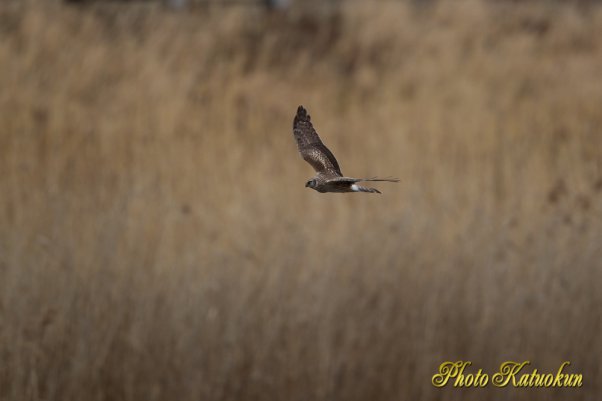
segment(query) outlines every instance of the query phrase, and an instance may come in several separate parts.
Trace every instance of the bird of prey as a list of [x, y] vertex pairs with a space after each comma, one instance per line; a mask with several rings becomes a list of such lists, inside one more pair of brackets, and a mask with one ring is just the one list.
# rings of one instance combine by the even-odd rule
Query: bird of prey
[[321, 193], [332, 192], [357, 192], [382, 193], [374, 188], [360, 186], [356, 183], [370, 181], [379, 181], [398, 182], [398, 179], [390, 178], [376, 178], [378, 177], [360, 179], [343, 176], [337, 160], [332, 153], [322, 142], [311, 122], [310, 116], [303, 106], [299, 106], [293, 122], [293, 134], [298, 146], [299, 152], [304, 160], [310, 164], [316, 172], [316, 176], [308, 181], [305, 186], [313, 189]]

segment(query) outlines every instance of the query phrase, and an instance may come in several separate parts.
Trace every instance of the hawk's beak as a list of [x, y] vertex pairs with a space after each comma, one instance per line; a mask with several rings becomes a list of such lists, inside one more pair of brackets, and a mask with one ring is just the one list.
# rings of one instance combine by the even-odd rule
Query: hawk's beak
[[309, 182], [306, 182], [305, 187], [309, 187]]

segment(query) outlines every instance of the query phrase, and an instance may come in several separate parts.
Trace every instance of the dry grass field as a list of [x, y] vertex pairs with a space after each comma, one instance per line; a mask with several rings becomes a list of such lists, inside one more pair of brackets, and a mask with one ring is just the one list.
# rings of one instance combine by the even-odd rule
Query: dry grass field
[[[442, 1], [423, 6], [402, 2], [351, 2], [336, 14], [263, 14], [260, 9], [209, 8], [178, 14], [145, 3], [69, 6], [53, 0], [0, 1], [0, 400], [22, 401], [153, 400], [599, 400], [602, 390], [602, 6], [571, 2], [528, 2]], [[555, 372], [564, 360], [572, 361], [569, 372], [584, 374], [580, 389], [434, 388], [430, 381], [443, 361], [467, 360], [493, 374], [505, 360], [529, 361], [542, 372]], [[333, 150], [347, 176], [399, 176], [401, 183], [377, 185], [383, 194], [320, 194], [303, 186], [314, 171], [298, 156], [290, 127], [297, 105], [305, 105], [325, 143]]]

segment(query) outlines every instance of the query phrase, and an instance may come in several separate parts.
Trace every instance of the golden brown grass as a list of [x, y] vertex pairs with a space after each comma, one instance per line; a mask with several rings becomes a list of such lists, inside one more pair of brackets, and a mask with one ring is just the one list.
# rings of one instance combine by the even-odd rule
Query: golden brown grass
[[[0, 400], [372, 400], [596, 399], [602, 392], [602, 294], [602, 9], [555, 3], [512, 4], [462, 1], [419, 7], [389, 2], [366, 6], [354, 1], [337, 16], [264, 16], [256, 10], [212, 9], [185, 15], [139, 5], [71, 8], [52, 2], [1, 2], [0, 7]], [[480, 390], [436, 389], [429, 382], [441, 362], [462, 359], [491, 373], [505, 360], [531, 360], [541, 371], [555, 371], [564, 359], [584, 376], [584, 388], [573, 390], [484, 389]], [[290, 130], [293, 114], [298, 104], [307, 106], [321, 135], [349, 176], [397, 175], [401, 184], [379, 186], [384, 196], [319, 194], [302, 186], [314, 172], [298, 157]]]

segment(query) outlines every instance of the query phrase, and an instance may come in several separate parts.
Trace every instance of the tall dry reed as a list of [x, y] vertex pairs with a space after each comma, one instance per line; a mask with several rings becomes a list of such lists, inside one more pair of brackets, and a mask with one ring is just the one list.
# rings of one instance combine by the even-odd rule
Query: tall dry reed
[[[602, 278], [602, 10], [597, 6], [536, 2], [514, 4], [463, 0], [433, 3], [426, 7], [390, 2], [367, 4], [352, 1], [337, 14], [263, 15], [259, 10], [210, 8], [187, 14], [134, 3], [69, 7], [57, 2], [12, 1], [0, 3], [0, 398], [4, 400], [466, 400], [593, 400], [602, 393], [602, 296], [598, 288]], [[541, 371], [555, 371], [564, 359], [585, 378], [582, 389], [434, 389], [430, 380], [441, 362], [460, 359], [491, 373], [505, 360], [530, 360]], [[318, 130], [349, 176], [396, 175], [402, 183], [382, 186], [383, 196], [319, 194], [302, 186], [314, 171], [298, 157], [291, 133], [292, 114], [300, 103], [307, 107]]]

